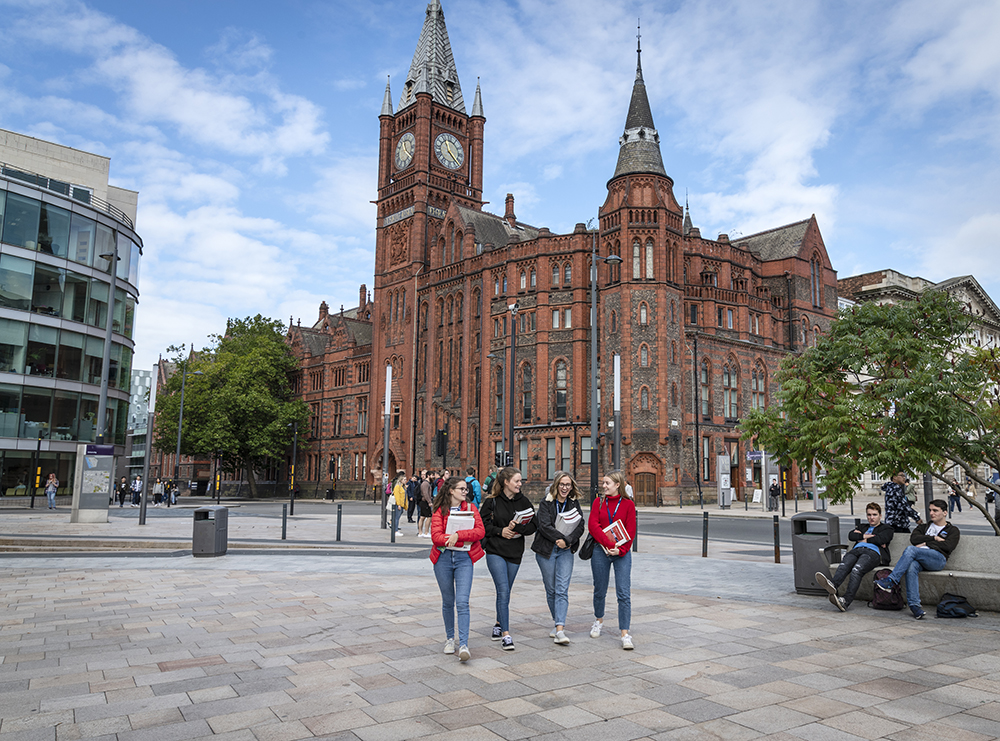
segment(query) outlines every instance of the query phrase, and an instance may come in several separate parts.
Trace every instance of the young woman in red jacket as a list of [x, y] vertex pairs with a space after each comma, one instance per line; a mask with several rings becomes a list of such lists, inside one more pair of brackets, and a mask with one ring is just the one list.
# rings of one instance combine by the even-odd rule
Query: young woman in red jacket
[[[453, 477], [445, 481], [433, 502], [433, 514], [431, 520], [430, 535], [433, 544], [430, 555], [442, 597], [442, 612], [447, 637], [444, 654], [455, 654], [455, 613], [457, 607], [459, 639], [459, 659], [466, 662], [471, 656], [467, 645], [470, 625], [469, 600], [473, 576], [473, 564], [486, 554], [479, 542], [486, 534], [478, 509], [466, 500], [468, 485], [464, 479]], [[456, 511], [472, 511], [474, 527], [447, 534], [449, 514]]]
[[[605, 604], [611, 569], [614, 567], [618, 608], [618, 625], [623, 649], [631, 650], [635, 647], [629, 633], [631, 613], [630, 590], [631, 546], [636, 534], [636, 512], [634, 503], [627, 494], [624, 474], [620, 471], [613, 471], [602, 479], [603, 498], [595, 499], [592, 505], [588, 524], [589, 532], [596, 542], [591, 560], [594, 588], [594, 609], [595, 619], [590, 634], [592, 638], [598, 638], [602, 631]], [[604, 530], [613, 521], [621, 522], [627, 534], [627, 540], [619, 546]]]

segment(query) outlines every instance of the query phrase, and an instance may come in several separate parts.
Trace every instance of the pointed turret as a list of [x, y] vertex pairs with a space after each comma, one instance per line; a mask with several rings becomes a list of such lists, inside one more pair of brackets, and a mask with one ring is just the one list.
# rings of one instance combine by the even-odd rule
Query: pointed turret
[[637, 70], [623, 136], [619, 139], [620, 151], [614, 177], [629, 174], [648, 173], [666, 176], [659, 145], [659, 137], [654, 125], [642, 75], [641, 62], [641, 42], [637, 47]]
[[393, 114], [391, 99], [390, 85], [388, 77], [380, 116], [392, 116]]
[[685, 203], [684, 216], [682, 229], [682, 233], [684, 236], [688, 236], [692, 229], [692, 221], [690, 216], [689, 203], [686, 195]]
[[427, 6], [425, 20], [398, 106], [401, 110], [415, 102], [417, 93], [429, 93], [434, 101], [465, 114], [466, 110], [457, 72], [446, 28], [444, 15], [439, 0], [433, 0]]
[[485, 118], [482, 105], [480, 84], [477, 77], [477, 85], [471, 115], [473, 117], [481, 117]]

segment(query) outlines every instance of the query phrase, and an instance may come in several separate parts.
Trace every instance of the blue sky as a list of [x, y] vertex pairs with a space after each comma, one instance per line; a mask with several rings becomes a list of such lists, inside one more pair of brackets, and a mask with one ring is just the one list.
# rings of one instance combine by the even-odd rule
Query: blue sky
[[[935, 281], [971, 272], [1000, 301], [1000, 2], [869, 2], [678, 0], [665, 3], [618, 0], [442, 0], [467, 106], [480, 77], [486, 118], [484, 187], [490, 210], [502, 212], [505, 193], [514, 193], [518, 219], [562, 233], [595, 216], [614, 166], [635, 70], [635, 20], [641, 16], [644, 76], [665, 163], [680, 201], [688, 193], [694, 223], [705, 236], [747, 234], [817, 215], [834, 266], [842, 277], [887, 267]], [[0, 127], [110, 156], [112, 184], [140, 191], [137, 227], [145, 242], [137, 320], [137, 367], [149, 367], [169, 344], [203, 344], [232, 317], [263, 315], [312, 323], [323, 300], [334, 310], [357, 305], [359, 283], [372, 284], [379, 109], [388, 75], [396, 106], [427, 8], [423, 0], [356, 2], [189, 0], [153, 3], [130, 0], [0, 0]]]

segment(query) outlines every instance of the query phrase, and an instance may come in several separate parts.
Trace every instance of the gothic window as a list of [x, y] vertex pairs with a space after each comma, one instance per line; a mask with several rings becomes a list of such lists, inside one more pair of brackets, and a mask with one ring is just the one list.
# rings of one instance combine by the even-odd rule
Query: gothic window
[[807, 344], [808, 322], [806, 318], [801, 319], [800, 332], [800, 346], [804, 348]]
[[816, 347], [818, 339], [820, 334], [820, 330], [819, 326], [814, 326], [813, 328], [811, 341], [813, 347]]
[[572, 268], [571, 263], [566, 263], [564, 267], [564, 283], [567, 287], [571, 285], [572, 279]]
[[707, 418], [711, 416], [710, 381], [710, 368], [707, 359], [704, 359], [701, 364], [700, 375], [701, 411], [703, 417]]
[[502, 290], [504, 294], [506, 294], [508, 290], [507, 281], [507, 277], [505, 273], [502, 278]]
[[673, 365], [677, 363], [677, 345], [676, 341], [671, 341], [671, 352], [670, 361]]
[[495, 277], [494, 280], [494, 289], [495, 295], [499, 295], [500, 291], [500, 284], [499, 277]]
[[495, 414], [496, 424], [502, 426], [504, 413], [503, 404], [503, 394], [505, 379], [503, 365], [498, 365], [495, 375], [494, 393], [495, 395]]
[[648, 324], [647, 305], [644, 301], [643, 303], [640, 303], [639, 310], [639, 322], [642, 326]]
[[439, 327], [444, 327], [444, 303], [443, 298], [437, 302], [437, 311], [439, 323]]
[[613, 334], [617, 332], [617, 317], [616, 312], [612, 311], [611, 313], [610, 322], [611, 327], [610, 328], [611, 333]]
[[678, 402], [677, 389], [676, 384], [671, 384], [671, 405], [676, 406]]
[[560, 276], [560, 268], [558, 264], [553, 264], [552, 269], [552, 286], [559, 286]]
[[520, 289], [522, 290], [526, 289], [527, 285], [527, 280], [525, 271], [522, 270], [520, 273]]
[[450, 223], [450, 240], [447, 259], [445, 260], [446, 264], [449, 264], [455, 260], [453, 260], [455, 243], [455, 228], [454, 223]]
[[649, 347], [645, 344], [641, 344], [640, 349], [639, 358], [641, 367], [649, 367]]
[[766, 405], [766, 377], [764, 369], [759, 363], [752, 371], [751, 380], [751, 409], [764, 409]]
[[368, 428], [368, 398], [363, 396], [356, 399], [357, 413], [357, 434], [362, 435], [367, 434]]
[[672, 324], [676, 321], [675, 316], [675, 302], [671, 300], [670, 307], [670, 320]]
[[689, 315], [690, 313], [689, 321], [691, 325], [698, 325], [698, 305], [693, 303], [689, 305]]
[[738, 418], [738, 369], [734, 362], [732, 360], [724, 366], [722, 383], [723, 387], [723, 400], [724, 416], [728, 419], [734, 419]]
[[449, 296], [447, 304], [447, 320], [449, 325], [454, 324], [454, 299]]
[[333, 401], [333, 414], [332, 435], [335, 437], [339, 437], [342, 433], [343, 411], [343, 400]]
[[525, 364], [522, 369], [522, 395], [523, 421], [529, 424], [532, 420], [532, 370], [530, 364]]
[[464, 299], [461, 293], [455, 297], [455, 303], [456, 321], [461, 322], [463, 321], [463, 317]]
[[640, 393], [640, 406], [643, 411], [649, 411], [649, 390], [647, 386], [642, 386]]
[[566, 362], [561, 360], [555, 364], [555, 402], [554, 415], [556, 419], [566, 419], [567, 415], [568, 383], [568, 374]]
[[654, 248], [652, 238], [646, 241], [645, 254], [645, 277], [650, 280], [654, 278]]
[[529, 277], [529, 287], [533, 289], [536, 287], [536, 272], [534, 268], [531, 267]]
[[482, 305], [482, 297], [481, 293], [477, 290], [474, 295], [475, 315], [476, 319], [477, 318], [481, 317]]
[[462, 251], [463, 235], [461, 231], [458, 231], [456, 239], [456, 248], [453, 256], [456, 261], [462, 259]]
[[632, 275], [633, 279], [641, 279], [641, 261], [640, 256], [641, 246], [639, 240], [637, 239], [633, 242]]
[[814, 256], [811, 261], [811, 283], [812, 305], [815, 307], [822, 307], [822, 268], [818, 256]]

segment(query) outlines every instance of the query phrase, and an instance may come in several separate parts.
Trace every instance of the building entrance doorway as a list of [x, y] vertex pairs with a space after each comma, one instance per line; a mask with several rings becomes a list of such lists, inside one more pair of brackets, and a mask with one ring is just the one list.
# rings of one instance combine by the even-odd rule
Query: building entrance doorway
[[656, 476], [652, 473], [636, 473], [634, 481], [634, 488], [635, 504], [638, 506], [657, 506]]

